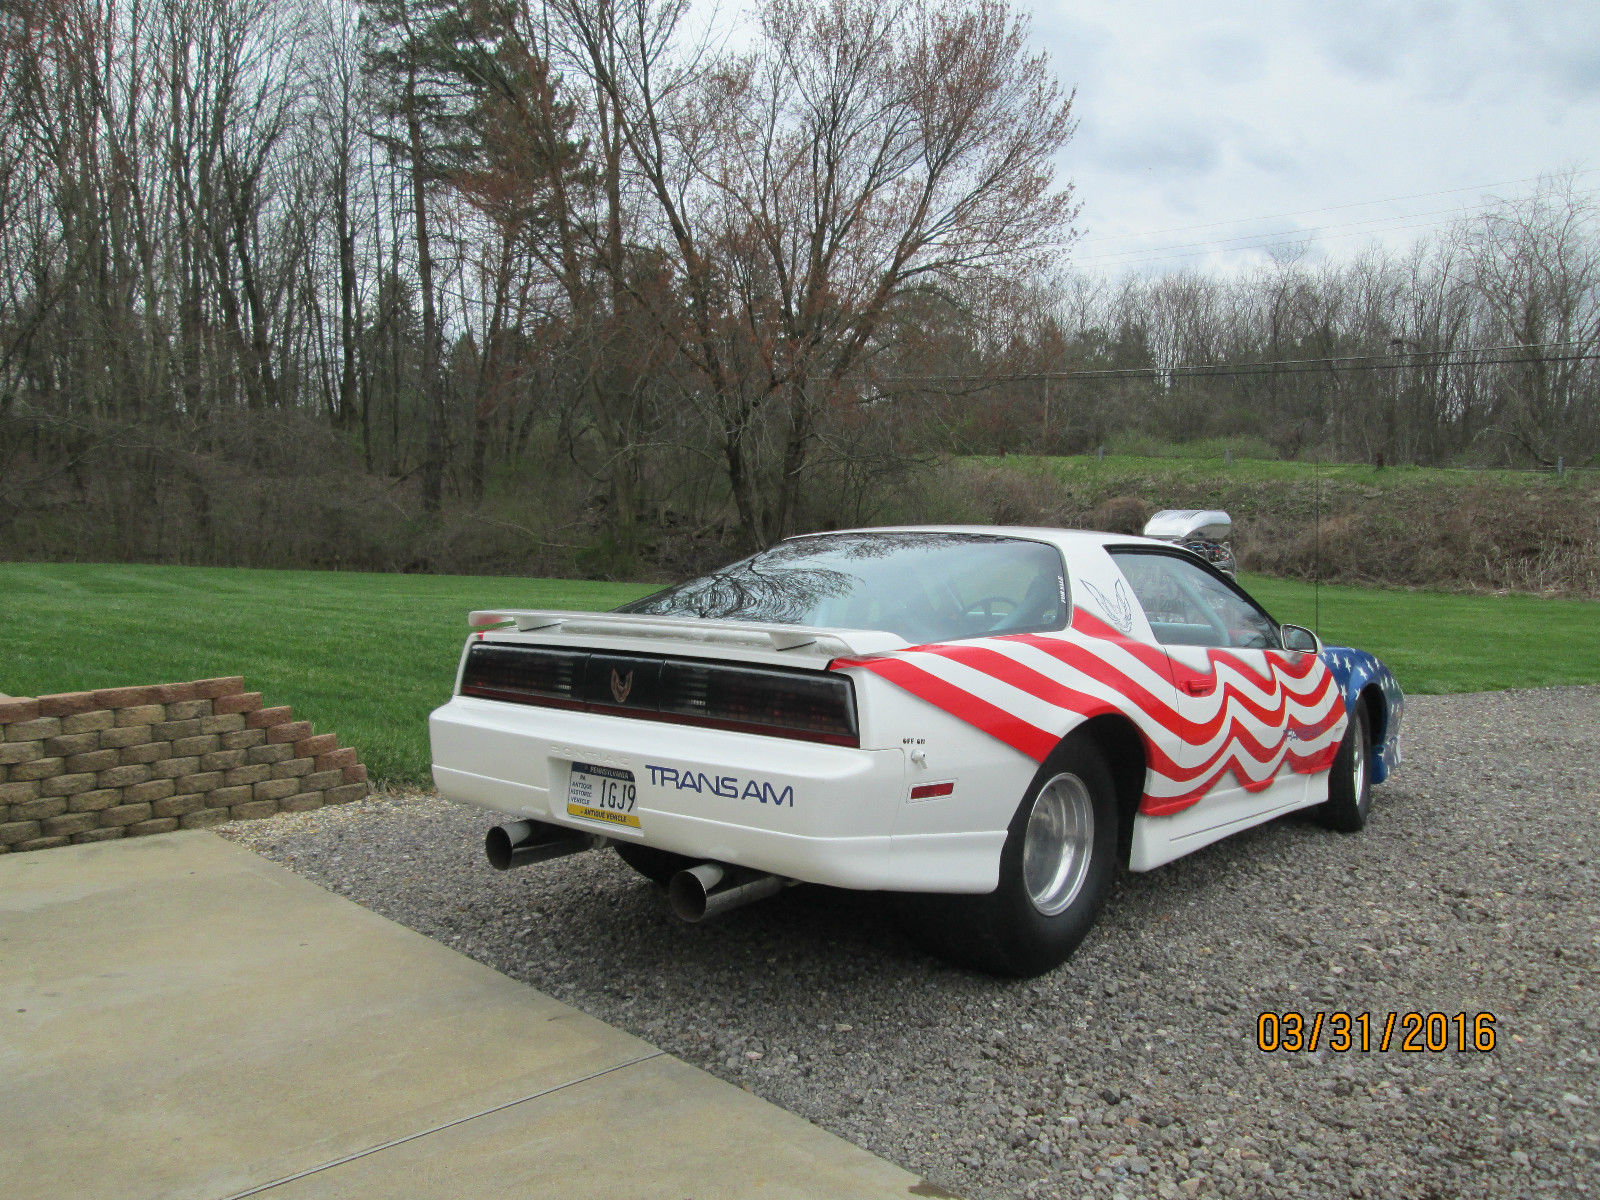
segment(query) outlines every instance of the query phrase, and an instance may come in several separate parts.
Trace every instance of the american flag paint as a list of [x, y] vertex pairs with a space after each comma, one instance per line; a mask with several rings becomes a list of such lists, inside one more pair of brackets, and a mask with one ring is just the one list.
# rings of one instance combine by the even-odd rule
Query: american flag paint
[[1323, 773], [1331, 767], [1348, 720], [1341, 687], [1317, 654], [1172, 646], [1170, 652], [1137, 640], [1079, 606], [1068, 629], [1058, 633], [1013, 635], [918, 647], [883, 657], [837, 660], [833, 666], [866, 669], [1040, 763], [1077, 724], [1104, 714], [1124, 714], [1135, 723], [1144, 742], [1147, 770], [1140, 811], [1153, 817], [1182, 811], [1218, 788], [1262, 792], [1286, 771], [1301, 774]]

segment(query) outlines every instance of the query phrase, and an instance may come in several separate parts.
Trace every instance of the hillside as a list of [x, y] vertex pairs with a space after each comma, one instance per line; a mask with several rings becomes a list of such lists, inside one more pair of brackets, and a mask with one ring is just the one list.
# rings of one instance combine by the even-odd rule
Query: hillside
[[1161, 508], [1222, 508], [1236, 520], [1235, 548], [1244, 570], [1288, 578], [1327, 580], [1455, 590], [1492, 590], [1600, 598], [1600, 473], [1469, 470], [1308, 463], [1259, 459], [1109, 455], [1045, 458], [1009, 456], [953, 458], [933, 468], [917, 497], [901, 507], [918, 510], [919, 519], [1060, 525], [1137, 532], [1149, 514]]

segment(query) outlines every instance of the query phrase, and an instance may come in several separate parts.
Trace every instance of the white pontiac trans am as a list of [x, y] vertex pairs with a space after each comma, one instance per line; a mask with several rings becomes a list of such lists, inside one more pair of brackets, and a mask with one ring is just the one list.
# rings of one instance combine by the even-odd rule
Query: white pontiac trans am
[[1244, 590], [1195, 554], [1159, 541], [1103, 533], [1002, 527], [910, 527], [797, 536], [742, 561], [607, 613], [530, 611], [474, 612], [452, 699], [430, 716], [434, 778], [441, 793], [510, 818], [488, 832], [487, 855], [501, 869], [611, 844], [628, 864], [667, 888], [675, 911], [692, 920], [774, 893], [793, 881], [895, 893], [906, 930], [929, 950], [976, 969], [1026, 977], [1062, 963], [1087, 933], [1119, 865], [1144, 872], [1239, 830], [1296, 809], [1314, 808], [1329, 827], [1354, 832], [1367, 821], [1371, 788], [1399, 764], [1403, 696], [1391, 673], [1366, 652], [1324, 647], [1309, 629], [1276, 623]]

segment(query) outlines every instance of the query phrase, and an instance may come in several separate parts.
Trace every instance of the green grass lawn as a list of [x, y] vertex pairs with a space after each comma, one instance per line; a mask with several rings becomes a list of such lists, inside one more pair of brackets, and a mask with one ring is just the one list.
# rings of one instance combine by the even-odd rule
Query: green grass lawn
[[1323, 585], [1317, 605], [1311, 584], [1248, 575], [1240, 581], [1277, 619], [1312, 626], [1320, 608], [1320, 633], [1325, 642], [1367, 649], [1383, 659], [1409, 693], [1441, 693], [1600, 683], [1600, 602], [1515, 595], [1471, 595]]
[[296, 714], [357, 748], [374, 778], [419, 782], [429, 778], [426, 714], [449, 696], [471, 609], [502, 607], [607, 609], [654, 589], [646, 585], [547, 580], [88, 564], [0, 564], [0, 606], [5, 654], [0, 659], [0, 693], [27, 695], [242, 674], [249, 690], [262, 692], [268, 704], [293, 704]]
[[[449, 695], [470, 609], [500, 607], [607, 609], [651, 590], [651, 585], [570, 581], [80, 564], [0, 564], [0, 607], [5, 653], [0, 662], [0, 693], [27, 695], [242, 674], [248, 686], [356, 747], [375, 778], [422, 783], [429, 775], [425, 715]], [[1448, 692], [1600, 682], [1600, 603], [1520, 597], [1466, 596], [1325, 586], [1321, 591], [1321, 631], [1325, 640], [1369, 649], [1385, 660], [1410, 692]], [[1252, 577], [1246, 583], [1279, 619], [1312, 624], [1312, 588], [1306, 584]]]

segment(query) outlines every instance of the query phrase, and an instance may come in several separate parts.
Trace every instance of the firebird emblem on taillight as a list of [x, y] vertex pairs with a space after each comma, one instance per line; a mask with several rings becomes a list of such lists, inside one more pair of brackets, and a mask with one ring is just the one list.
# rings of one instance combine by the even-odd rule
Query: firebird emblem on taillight
[[634, 671], [629, 671], [624, 679], [617, 670], [612, 669], [610, 685], [613, 697], [618, 704], [625, 703], [633, 685]]

